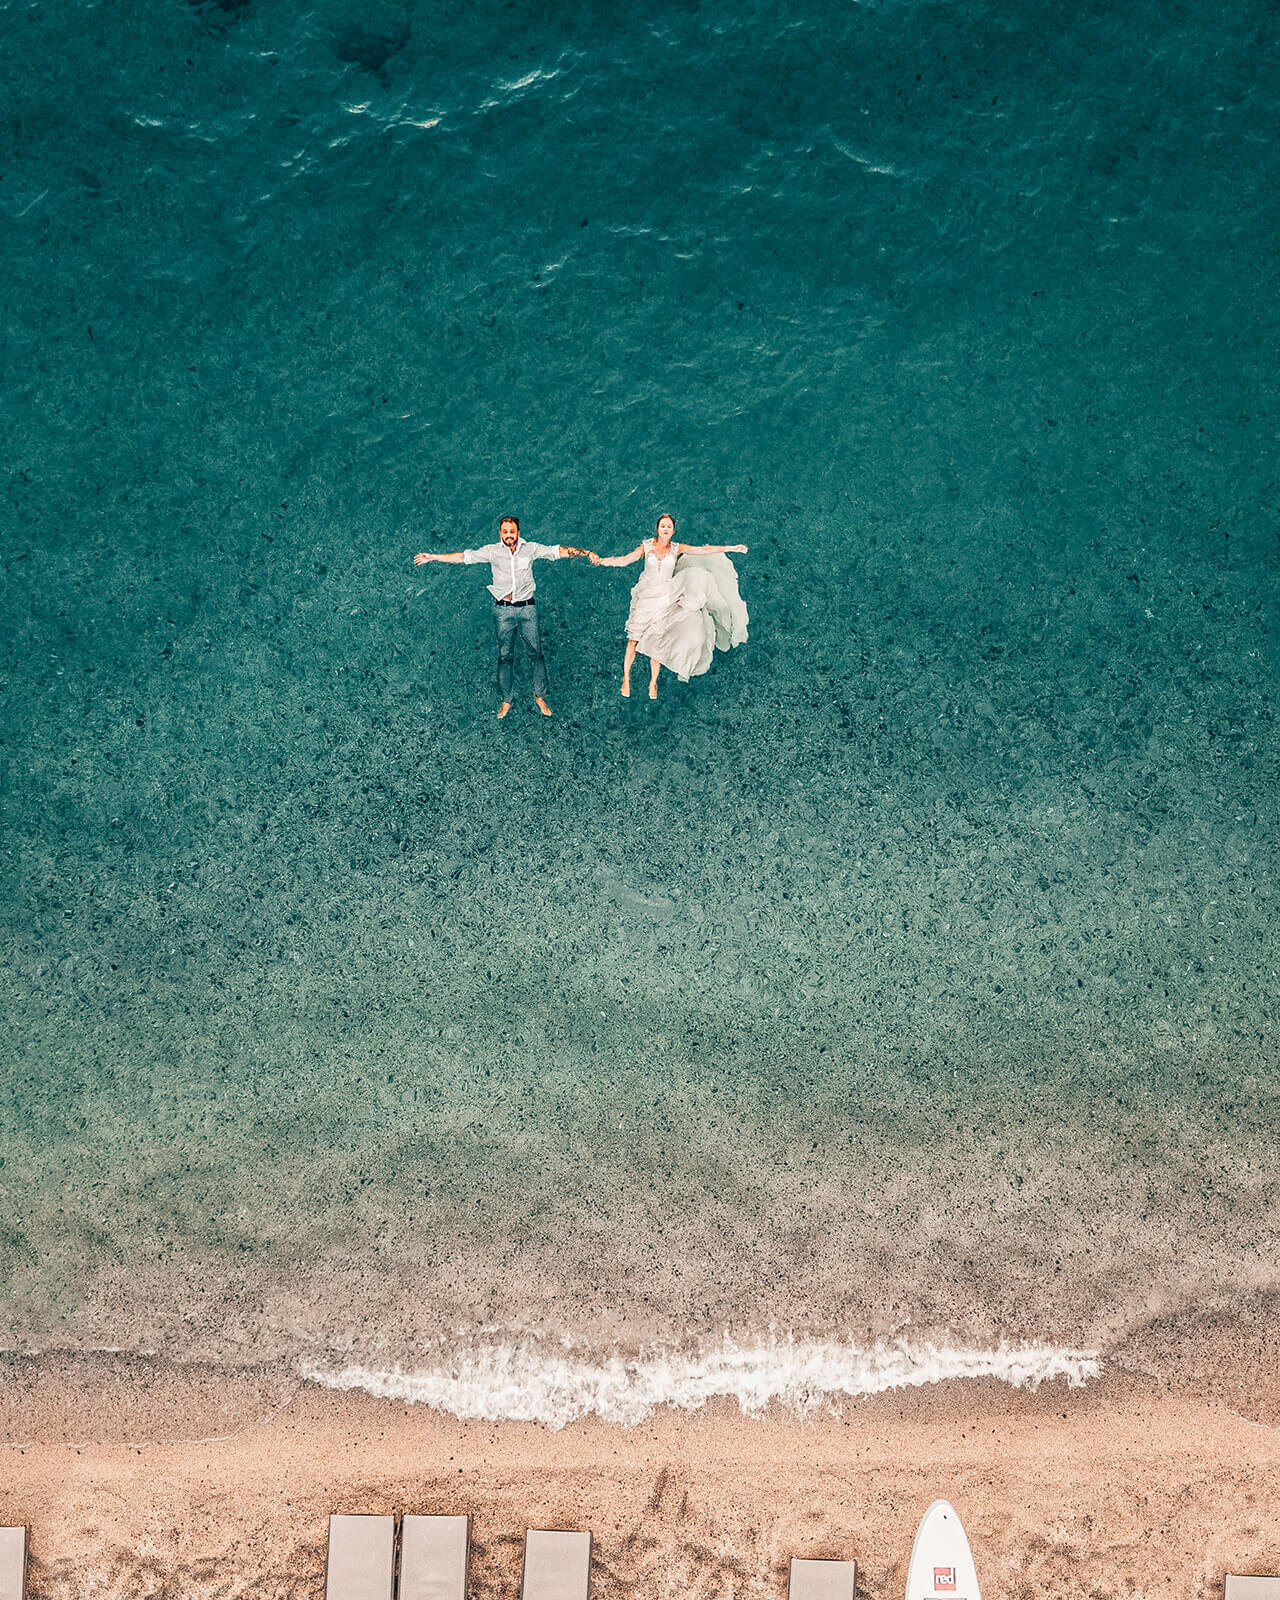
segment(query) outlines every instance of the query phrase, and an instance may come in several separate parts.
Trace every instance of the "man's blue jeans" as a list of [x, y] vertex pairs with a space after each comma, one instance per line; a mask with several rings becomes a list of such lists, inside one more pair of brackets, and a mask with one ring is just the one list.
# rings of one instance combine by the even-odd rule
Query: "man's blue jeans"
[[510, 703], [512, 699], [513, 665], [517, 632], [522, 638], [534, 667], [533, 694], [539, 698], [545, 697], [548, 683], [546, 669], [540, 645], [536, 604], [517, 606], [495, 604], [494, 611], [498, 640], [498, 688], [502, 703]]

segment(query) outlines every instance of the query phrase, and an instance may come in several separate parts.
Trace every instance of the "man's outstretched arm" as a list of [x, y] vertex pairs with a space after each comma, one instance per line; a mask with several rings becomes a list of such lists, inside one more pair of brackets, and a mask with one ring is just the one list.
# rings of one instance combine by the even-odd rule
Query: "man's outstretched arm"
[[595, 553], [588, 550], [575, 547], [567, 546], [561, 544], [557, 547], [561, 557], [584, 557], [589, 558]]
[[414, 555], [413, 560], [415, 565], [420, 565], [432, 562], [439, 562], [455, 564], [463, 564], [465, 560], [465, 552], [443, 553], [431, 553], [423, 552]]

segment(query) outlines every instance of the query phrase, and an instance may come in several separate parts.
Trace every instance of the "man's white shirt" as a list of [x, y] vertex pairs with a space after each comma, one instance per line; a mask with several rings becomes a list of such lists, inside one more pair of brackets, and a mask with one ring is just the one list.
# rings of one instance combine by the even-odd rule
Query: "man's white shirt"
[[488, 588], [496, 601], [510, 596], [513, 602], [533, 598], [536, 587], [531, 564], [538, 559], [560, 559], [561, 546], [540, 544], [520, 537], [513, 551], [501, 541], [463, 552], [464, 562], [470, 564], [490, 563], [493, 580]]

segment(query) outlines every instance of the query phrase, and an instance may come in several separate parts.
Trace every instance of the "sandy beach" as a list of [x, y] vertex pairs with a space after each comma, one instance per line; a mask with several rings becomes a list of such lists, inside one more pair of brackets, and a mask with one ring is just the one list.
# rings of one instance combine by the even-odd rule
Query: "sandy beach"
[[[729, 1405], [690, 1415], [666, 1412], [630, 1431], [591, 1421], [556, 1432], [536, 1425], [461, 1423], [430, 1410], [256, 1376], [207, 1384], [142, 1363], [10, 1363], [6, 1376], [0, 1520], [31, 1525], [31, 1600], [174, 1596], [294, 1600], [321, 1595], [328, 1512], [469, 1511], [473, 1518], [472, 1594], [479, 1600], [517, 1594], [525, 1526], [588, 1526], [596, 1536], [593, 1593], [601, 1600], [690, 1595], [758, 1600], [782, 1594], [791, 1555], [856, 1558], [861, 1596], [899, 1594], [915, 1524], [930, 1499], [950, 1497], [967, 1522], [986, 1596], [1213, 1596], [1225, 1572], [1280, 1568], [1280, 1389], [1266, 1344], [1229, 1362], [1211, 1332], [1200, 1336], [1184, 1382], [1119, 1370], [1082, 1390], [1055, 1383], [1030, 1394], [992, 1383], [953, 1384], [859, 1401], [834, 1418], [749, 1420]], [[215, 1424], [223, 1435], [193, 1440], [187, 1429]]]

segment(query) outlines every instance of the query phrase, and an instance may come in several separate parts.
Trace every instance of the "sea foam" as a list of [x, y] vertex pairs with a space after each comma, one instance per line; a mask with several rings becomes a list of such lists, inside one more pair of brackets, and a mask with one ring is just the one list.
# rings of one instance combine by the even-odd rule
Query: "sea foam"
[[896, 1389], [921, 1387], [954, 1379], [993, 1378], [1017, 1387], [1033, 1387], [1059, 1377], [1075, 1388], [1100, 1373], [1098, 1352], [1031, 1343], [972, 1348], [894, 1342], [867, 1347], [831, 1341], [788, 1340], [739, 1345], [727, 1342], [694, 1354], [659, 1350], [595, 1361], [525, 1343], [497, 1343], [474, 1346], [414, 1369], [351, 1364], [334, 1371], [310, 1363], [302, 1369], [307, 1379], [336, 1390], [362, 1389], [380, 1397], [428, 1405], [461, 1419], [538, 1421], [556, 1429], [591, 1415], [627, 1427], [641, 1422], [662, 1405], [693, 1411], [718, 1398], [735, 1399], [745, 1415], [757, 1417], [774, 1404], [801, 1416], [837, 1408], [842, 1400]]

